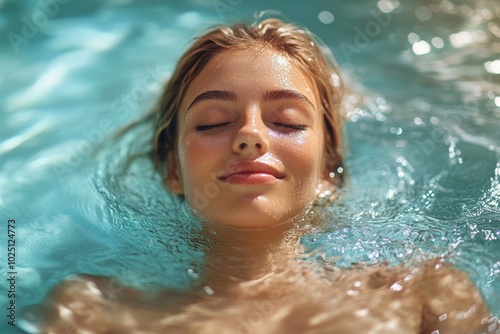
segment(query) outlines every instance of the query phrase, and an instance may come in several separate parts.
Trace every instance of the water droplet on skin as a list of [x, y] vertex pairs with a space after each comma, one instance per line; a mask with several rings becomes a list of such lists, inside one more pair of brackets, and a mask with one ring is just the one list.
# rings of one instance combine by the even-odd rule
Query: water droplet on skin
[[199, 277], [198, 273], [196, 273], [193, 269], [189, 268], [187, 271], [188, 276], [192, 278], [197, 279]]
[[214, 291], [208, 286], [206, 286], [203, 288], [205, 292], [209, 295], [214, 295]]

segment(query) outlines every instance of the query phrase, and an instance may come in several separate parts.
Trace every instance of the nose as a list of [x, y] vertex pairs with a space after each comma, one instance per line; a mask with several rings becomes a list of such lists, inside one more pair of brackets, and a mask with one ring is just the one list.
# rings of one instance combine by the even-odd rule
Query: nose
[[255, 117], [252, 117], [245, 122], [239, 130], [232, 145], [232, 148], [235, 153], [243, 155], [248, 159], [255, 158], [262, 155], [268, 151], [269, 147], [269, 143], [265, 134], [265, 125]]

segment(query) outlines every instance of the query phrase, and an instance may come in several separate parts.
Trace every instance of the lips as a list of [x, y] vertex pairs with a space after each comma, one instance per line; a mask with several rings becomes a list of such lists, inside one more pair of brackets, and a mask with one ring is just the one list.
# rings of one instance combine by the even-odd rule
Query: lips
[[227, 169], [219, 178], [220, 180], [231, 183], [244, 184], [268, 184], [276, 182], [284, 177], [283, 173], [273, 166], [265, 163], [253, 161], [238, 161], [229, 165]]

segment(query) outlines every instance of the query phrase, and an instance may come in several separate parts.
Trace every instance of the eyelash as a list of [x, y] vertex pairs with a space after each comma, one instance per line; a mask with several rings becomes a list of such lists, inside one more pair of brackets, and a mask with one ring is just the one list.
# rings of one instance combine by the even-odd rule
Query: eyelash
[[222, 123], [207, 125], [202, 125], [196, 126], [196, 131], [205, 131], [212, 130], [218, 128], [223, 127], [231, 123], [227, 122], [226, 123]]
[[[216, 129], [231, 124], [228, 122], [224, 123], [222, 123], [207, 125], [202, 125], [196, 126], [196, 131], [206, 131]], [[303, 131], [307, 129], [306, 125], [287, 124], [281, 123], [271, 123], [276, 126], [299, 131]]]
[[279, 127], [283, 127], [289, 129], [301, 131], [303, 131], [307, 129], [307, 126], [305, 125], [290, 124], [276, 123], [272, 123], [275, 125]]

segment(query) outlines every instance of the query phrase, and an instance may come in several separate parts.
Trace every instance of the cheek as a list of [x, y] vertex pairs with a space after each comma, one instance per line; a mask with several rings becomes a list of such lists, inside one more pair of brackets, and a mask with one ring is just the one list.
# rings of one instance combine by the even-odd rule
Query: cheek
[[223, 138], [202, 138], [195, 135], [191, 136], [187, 136], [182, 139], [183, 144], [179, 148], [179, 153], [181, 164], [182, 175], [184, 180], [189, 183], [195, 182], [199, 179], [203, 179], [211, 173], [216, 165], [218, 158], [224, 150], [220, 147], [225, 147], [227, 140]]
[[280, 144], [283, 155], [283, 158], [287, 166], [291, 170], [295, 170], [303, 176], [316, 177], [320, 172], [322, 168], [324, 142], [315, 135], [305, 135], [303, 136], [298, 136], [285, 144]]

